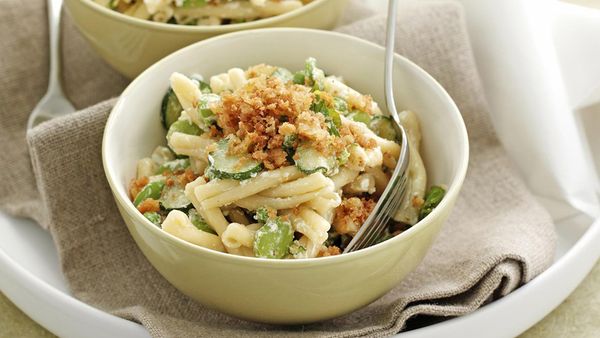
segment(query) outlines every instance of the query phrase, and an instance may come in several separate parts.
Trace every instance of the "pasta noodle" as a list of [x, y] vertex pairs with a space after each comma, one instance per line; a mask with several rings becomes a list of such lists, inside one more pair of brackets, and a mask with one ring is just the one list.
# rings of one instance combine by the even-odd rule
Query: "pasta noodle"
[[[368, 217], [388, 183], [401, 151], [393, 121], [382, 113], [370, 96], [361, 94], [335, 77], [327, 77], [310, 57], [302, 70], [294, 74], [283, 68], [262, 64], [245, 69], [233, 68], [211, 77], [207, 84], [199, 74], [191, 78], [176, 72], [170, 78], [171, 87], [164, 96], [161, 111], [168, 147], [160, 146], [149, 157], [139, 160], [135, 177], [129, 186], [132, 202], [148, 220], [173, 235], [196, 245], [241, 256], [265, 258], [311, 258], [340, 254]], [[421, 140], [420, 128], [416, 114], [405, 110], [400, 117], [406, 130], [411, 153], [408, 169], [408, 192], [386, 230], [386, 237], [398, 234], [424, 217], [424, 204], [429, 211], [436, 206], [426, 195], [427, 176], [419, 151]], [[254, 0], [243, 5], [247, 10], [272, 10], [273, 3], [268, 0]], [[168, 0], [154, 0], [150, 9], [155, 14], [171, 8]], [[213, 15], [224, 8], [201, 8]], [[174, 8], [179, 14], [185, 10]]]
[[130, 16], [140, 19], [166, 23], [190, 25], [217, 25], [246, 22], [279, 15], [298, 9], [312, 0], [218, 0], [196, 1], [170, 0], [92, 0], [101, 5]]

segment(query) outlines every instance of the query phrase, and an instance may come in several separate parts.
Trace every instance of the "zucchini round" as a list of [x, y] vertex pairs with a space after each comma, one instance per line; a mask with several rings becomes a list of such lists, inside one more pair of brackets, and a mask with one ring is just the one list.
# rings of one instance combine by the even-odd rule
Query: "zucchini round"
[[245, 180], [250, 178], [255, 174], [262, 170], [262, 163], [253, 159], [249, 154], [241, 155], [234, 155], [229, 153], [229, 139], [221, 139], [217, 144], [217, 149], [209, 154], [208, 159], [209, 159], [211, 175], [216, 178], [223, 179]]

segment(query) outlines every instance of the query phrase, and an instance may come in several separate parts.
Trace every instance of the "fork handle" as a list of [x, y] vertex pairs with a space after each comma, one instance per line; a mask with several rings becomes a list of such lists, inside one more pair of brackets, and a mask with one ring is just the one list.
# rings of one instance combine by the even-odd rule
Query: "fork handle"
[[60, 36], [60, 22], [61, 10], [63, 2], [62, 0], [47, 0], [48, 21], [49, 37], [49, 76], [48, 93], [62, 93], [63, 92], [60, 79], [60, 50], [59, 46]]

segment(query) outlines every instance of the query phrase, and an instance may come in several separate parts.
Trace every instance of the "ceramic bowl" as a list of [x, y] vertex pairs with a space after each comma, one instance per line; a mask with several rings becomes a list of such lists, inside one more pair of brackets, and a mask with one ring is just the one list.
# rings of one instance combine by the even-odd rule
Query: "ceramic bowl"
[[160, 23], [134, 18], [109, 9], [89, 0], [64, 0], [65, 5], [75, 24], [104, 60], [125, 76], [133, 78], [155, 62], [167, 55], [183, 47], [207, 38], [226, 33], [242, 30], [271, 27], [300, 27], [322, 29], [332, 29], [342, 12], [348, 0], [315, 0], [299, 9], [278, 16], [245, 23], [216, 26], [191, 26]]
[[103, 142], [103, 162], [107, 178], [119, 209], [135, 242], [154, 267], [171, 283], [182, 292], [201, 303], [231, 315], [260, 322], [294, 324], [318, 321], [343, 315], [371, 303], [395, 286], [420, 263], [453, 208], [466, 173], [468, 160], [468, 142], [466, 130], [459, 110], [444, 89], [426, 72], [402, 56], [395, 56], [395, 95], [399, 109], [410, 109], [416, 112], [421, 122], [423, 138], [422, 153], [431, 183], [448, 185], [447, 194], [439, 206], [426, 218], [399, 236], [369, 248], [348, 254], [323, 258], [294, 260], [274, 260], [237, 256], [209, 250], [186, 242], [163, 231], [144, 218], [128, 199], [127, 184], [135, 175], [137, 160], [147, 156], [157, 145], [165, 143], [165, 132], [159, 121], [159, 109], [171, 72], [199, 73], [207, 77], [235, 66], [242, 68], [264, 62], [293, 70], [302, 69], [305, 58], [312, 56], [317, 58], [319, 66], [329, 74], [341, 75], [349, 85], [361, 92], [371, 94], [383, 107], [383, 69], [384, 51], [382, 47], [350, 36], [325, 31], [287, 28], [276, 28], [233, 33], [200, 42], [178, 51], [156, 63], [134, 80], [123, 93], [111, 113], [106, 126]]

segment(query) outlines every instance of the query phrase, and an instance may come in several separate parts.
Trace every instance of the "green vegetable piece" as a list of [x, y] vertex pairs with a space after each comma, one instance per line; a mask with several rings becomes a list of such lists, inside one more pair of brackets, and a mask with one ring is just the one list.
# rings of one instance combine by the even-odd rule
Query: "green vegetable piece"
[[216, 122], [216, 116], [210, 108], [210, 106], [212, 103], [220, 101], [220, 96], [216, 94], [203, 94], [200, 99], [198, 105], [198, 115], [205, 125], [206, 126], [210, 126]]
[[191, 7], [189, 8], [197, 7], [201, 7], [205, 5], [206, 5], [207, 1], [205, 0], [184, 0], [181, 7]]
[[160, 198], [162, 191], [165, 185], [165, 181], [156, 181], [147, 184], [136, 196], [133, 203], [137, 207], [140, 203], [149, 198], [157, 200]]
[[276, 211], [272, 209], [265, 207], [261, 207], [256, 210], [256, 213], [254, 217], [259, 223], [264, 224], [266, 223], [269, 218], [273, 218], [276, 217]]
[[289, 254], [293, 256], [295, 256], [306, 252], [306, 247], [300, 244], [298, 240], [294, 240], [292, 244], [289, 247]]
[[389, 140], [396, 141], [398, 136], [394, 127], [393, 122], [390, 117], [386, 116], [378, 115], [379, 116], [374, 116], [369, 124], [369, 128], [374, 131], [377, 135], [381, 137]]
[[324, 100], [320, 98], [317, 93], [315, 100], [311, 105], [310, 109], [316, 113], [320, 113], [324, 115], [328, 126], [328, 130], [330, 134], [336, 136], [340, 136], [338, 128], [341, 126], [341, 118], [339, 112], [334, 109], [329, 108]]
[[201, 135], [203, 131], [195, 124], [193, 122], [186, 120], [178, 120], [172, 124], [169, 128], [167, 135], [167, 139], [169, 139], [171, 135], [175, 132], [178, 132], [190, 135]]
[[333, 174], [338, 165], [337, 160], [334, 156], [325, 156], [313, 148], [306, 144], [300, 144], [296, 150], [296, 155], [294, 156], [295, 164], [299, 170], [306, 174], [311, 174], [319, 171], [326, 175]]
[[190, 162], [189, 158], [183, 158], [167, 162], [162, 165], [157, 169], [156, 174], [162, 174], [166, 171], [173, 173], [177, 172], [182, 171], [190, 167]]
[[283, 219], [278, 217], [274, 219], [268, 219], [264, 225], [255, 232], [254, 252], [257, 257], [279, 259], [283, 258], [288, 254], [289, 248], [294, 239], [292, 226], [290, 222], [281, 220]]
[[171, 87], [169, 89], [163, 98], [161, 106], [161, 121], [165, 129], [169, 129], [170, 126], [178, 120], [180, 116], [183, 109], [177, 97]]
[[110, 0], [109, 3], [109, 8], [115, 10], [116, 10], [119, 4], [120, 0]]
[[197, 82], [200, 90], [202, 94], [208, 94], [212, 93], [212, 90], [209, 84], [203, 80], [202, 76], [198, 74], [193, 74], [192, 76], [191, 74], [191, 79]]
[[205, 232], [213, 234], [217, 234], [204, 219], [200, 216], [196, 210], [196, 209], [191, 208], [188, 213], [188, 216], [193, 225], [198, 229]]
[[342, 166], [346, 164], [349, 158], [350, 154], [350, 153], [347, 148], [344, 148], [342, 152], [340, 154], [339, 153], [337, 159], [339, 167], [340, 166]]
[[279, 67], [272, 74], [271, 76], [274, 77], [278, 78], [282, 83], [286, 83], [292, 81], [294, 76], [288, 69]]
[[307, 74], [303, 71], [299, 71], [293, 74], [293, 82], [296, 84], [305, 85], [306, 75]]
[[334, 97], [334, 109], [345, 115], [349, 112], [349, 110], [347, 102], [343, 99], [339, 97]]
[[426, 194], [425, 197], [425, 201], [420, 211], [419, 220], [421, 220], [431, 213], [434, 209], [442, 200], [446, 192], [445, 189], [438, 186], [432, 186]]
[[250, 178], [254, 175], [262, 170], [262, 163], [253, 159], [250, 154], [236, 155], [238, 154], [230, 154], [228, 149], [229, 139], [225, 138], [217, 142], [217, 149], [209, 154], [208, 158], [210, 163], [208, 174], [216, 178], [225, 179], [245, 180]]
[[198, 80], [200, 89], [203, 94], [211, 94], [212, 92], [212, 90], [209, 84], [201, 80]]
[[316, 63], [316, 59], [310, 56], [305, 62], [305, 70], [307, 81], [306, 81], [309, 86], [313, 87], [313, 90], [323, 90], [323, 81], [325, 76], [323, 71], [317, 67]]
[[184, 188], [177, 185], [173, 185], [169, 186], [165, 186], [161, 194], [159, 201], [161, 205], [164, 209], [170, 210], [175, 209], [187, 209], [191, 204], [191, 203], [185, 194]]
[[372, 119], [370, 115], [368, 113], [361, 111], [351, 111], [353, 112], [349, 113], [348, 117], [354, 121], [358, 122], [362, 122], [368, 126], [370, 125]]
[[161, 216], [156, 212], [146, 212], [142, 215], [154, 224], [160, 227], [161, 223]]
[[298, 137], [296, 134], [285, 135], [284, 140], [282, 146], [283, 150], [285, 151], [287, 155], [286, 157], [289, 163], [294, 163], [293, 157], [295, 153], [295, 147], [297, 143]]

